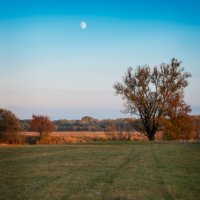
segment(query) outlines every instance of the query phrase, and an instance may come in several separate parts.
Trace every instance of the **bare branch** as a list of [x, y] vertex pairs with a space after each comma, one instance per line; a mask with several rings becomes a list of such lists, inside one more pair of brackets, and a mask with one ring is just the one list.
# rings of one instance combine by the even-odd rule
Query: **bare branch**
[[190, 112], [191, 110], [190, 106], [184, 102], [184, 88], [188, 86], [188, 78], [190, 78], [191, 74], [187, 72], [184, 72], [184, 68], [181, 67], [181, 63], [177, 59], [173, 58], [169, 64], [162, 63], [159, 67], [154, 67], [152, 71], [148, 65], [142, 67], [138, 66], [134, 72], [132, 68], [128, 68], [127, 72], [123, 78], [123, 82], [121, 83], [117, 82], [114, 86], [117, 95], [121, 95], [124, 101], [125, 113], [130, 113], [135, 115], [140, 116], [144, 126], [149, 139], [154, 139], [155, 132], [159, 129], [159, 119], [163, 117], [170, 117], [172, 116]]

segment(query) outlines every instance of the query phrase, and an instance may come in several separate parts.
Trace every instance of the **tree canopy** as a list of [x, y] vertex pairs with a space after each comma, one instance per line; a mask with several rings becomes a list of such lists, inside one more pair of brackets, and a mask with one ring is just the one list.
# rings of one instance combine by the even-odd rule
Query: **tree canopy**
[[40, 135], [41, 138], [43, 135], [53, 131], [54, 129], [54, 125], [52, 121], [50, 120], [48, 116], [37, 115], [33, 115], [32, 118], [32, 120], [30, 122], [30, 128], [31, 130], [39, 133]]
[[163, 118], [173, 118], [178, 116], [187, 115], [191, 110], [190, 106], [185, 103], [184, 98], [184, 88], [188, 86], [188, 78], [192, 76], [189, 72], [184, 72], [184, 68], [181, 67], [181, 63], [177, 59], [173, 58], [169, 64], [162, 63], [159, 67], [155, 66], [152, 70], [148, 65], [142, 66], [138, 66], [134, 72], [132, 68], [128, 68], [127, 72], [123, 78], [123, 83], [117, 82], [114, 86], [117, 95], [122, 95], [122, 97], [125, 102], [124, 106], [125, 110], [123, 111], [136, 115], [140, 117], [146, 133], [149, 139], [150, 140], [154, 140], [156, 132], [159, 130], [161, 122]]
[[18, 119], [15, 115], [15, 114], [8, 110], [4, 109], [0, 109], [0, 142], [11, 143], [21, 143], [20, 138], [18, 133], [20, 129], [20, 124]]

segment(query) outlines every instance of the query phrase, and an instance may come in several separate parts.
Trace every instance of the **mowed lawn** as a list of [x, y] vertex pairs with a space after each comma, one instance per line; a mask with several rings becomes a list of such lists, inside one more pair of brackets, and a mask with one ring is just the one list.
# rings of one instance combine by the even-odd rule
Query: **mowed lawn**
[[166, 199], [195, 200], [200, 199], [200, 144], [163, 143], [145, 142], [94, 142], [96, 143], [84, 144], [56, 145], [40, 145], [9, 147], [0, 147], [0, 199], [23, 200], [41, 200], [52, 199], [88, 200], [92, 199], [97, 200], [144, 200], [148, 199], [157, 200]]

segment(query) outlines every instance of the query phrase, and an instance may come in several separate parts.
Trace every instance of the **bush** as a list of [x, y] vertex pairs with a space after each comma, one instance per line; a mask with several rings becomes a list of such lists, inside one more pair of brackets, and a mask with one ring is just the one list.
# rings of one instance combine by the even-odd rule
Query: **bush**
[[130, 131], [124, 131], [126, 132], [118, 131], [110, 131], [112, 132], [107, 132], [107, 139], [110, 140], [131, 140], [132, 135]]

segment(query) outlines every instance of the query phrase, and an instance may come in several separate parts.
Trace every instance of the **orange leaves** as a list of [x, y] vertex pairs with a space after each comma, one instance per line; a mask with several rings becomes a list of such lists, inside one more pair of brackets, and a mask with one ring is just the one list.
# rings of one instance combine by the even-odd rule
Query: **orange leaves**
[[41, 138], [44, 135], [42, 134], [46, 134], [53, 131], [54, 130], [54, 126], [52, 121], [46, 116], [38, 115], [34, 115], [33, 114], [32, 119], [30, 123], [30, 129], [33, 131], [40, 133]]
[[186, 114], [191, 111], [190, 106], [184, 102], [184, 89], [188, 84], [188, 78], [191, 77], [191, 73], [184, 72], [184, 70], [181, 66], [181, 62], [174, 58], [173, 58], [169, 64], [162, 63], [159, 67], [154, 67], [152, 71], [148, 65], [142, 66], [138, 66], [134, 72], [132, 68], [128, 68], [127, 72], [123, 78], [123, 82], [119, 84], [119, 82], [114, 85], [114, 89], [116, 90], [116, 94], [120, 94], [125, 102], [125, 111], [134, 114], [139, 115], [141, 118], [147, 134], [151, 136], [155, 134], [159, 127], [158, 121], [160, 117], [170, 117], [177, 116], [181, 114]]

